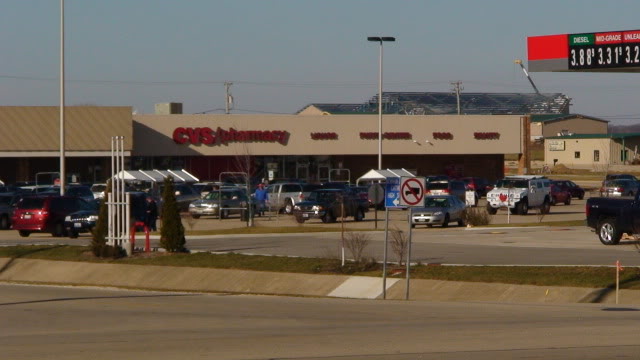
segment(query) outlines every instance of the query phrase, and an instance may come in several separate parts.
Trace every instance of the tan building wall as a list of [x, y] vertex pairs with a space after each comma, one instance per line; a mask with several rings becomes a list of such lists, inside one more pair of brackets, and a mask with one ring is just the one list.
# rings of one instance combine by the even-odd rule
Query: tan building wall
[[[55, 156], [60, 149], [60, 114], [59, 107], [47, 106], [39, 107], [17, 106], [0, 106], [0, 121], [4, 130], [0, 133], [0, 157], [20, 157]], [[130, 152], [133, 147], [132, 107], [65, 106], [65, 150], [80, 157], [82, 152], [95, 156], [97, 153], [110, 154], [112, 136], [124, 136], [124, 149]]]
[[[637, 157], [640, 146], [640, 137], [614, 138], [603, 137], [589, 138], [578, 138], [565, 137], [561, 138], [545, 139], [545, 163], [551, 167], [554, 163], [562, 164], [571, 168], [587, 168], [597, 171], [604, 171], [608, 167], [612, 165], [622, 165], [631, 163], [635, 157]], [[626, 149], [626, 155], [622, 154]], [[580, 157], [576, 157], [578, 152]]]
[[[134, 156], [190, 156], [285, 155], [373, 155], [378, 153], [378, 141], [375, 137], [378, 130], [378, 115], [319, 115], [315, 116], [279, 115], [199, 115], [134, 115]], [[455, 115], [433, 116], [386, 115], [383, 118], [383, 133], [390, 133], [400, 139], [384, 139], [382, 153], [389, 155], [494, 154], [517, 153], [522, 152], [522, 121], [520, 116], [491, 116], [479, 115], [461, 116]], [[248, 136], [247, 131], [270, 132], [267, 138], [231, 141], [221, 144], [217, 135], [218, 127], [226, 133], [233, 129], [243, 134], [238, 136]], [[203, 144], [203, 128], [218, 139], [212, 144]], [[273, 141], [271, 137], [279, 137], [284, 131], [289, 135], [284, 142]], [[173, 138], [177, 128], [179, 137], [185, 144], [178, 144]], [[362, 138], [362, 133], [368, 133], [370, 139]], [[192, 144], [190, 136], [194, 139], [197, 144]]]
[[564, 130], [568, 130], [570, 133], [579, 134], [607, 134], [608, 130], [608, 122], [584, 118], [574, 118], [562, 120], [543, 122], [543, 137], [555, 137]]

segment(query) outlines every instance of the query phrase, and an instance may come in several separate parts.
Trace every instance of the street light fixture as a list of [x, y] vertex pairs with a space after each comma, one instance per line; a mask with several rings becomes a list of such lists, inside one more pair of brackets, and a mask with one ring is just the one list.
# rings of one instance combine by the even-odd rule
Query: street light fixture
[[382, 169], [382, 139], [383, 135], [382, 130], [382, 89], [383, 49], [383, 42], [395, 42], [395, 37], [367, 37], [367, 41], [378, 42], [379, 44], [379, 72], [378, 105], [378, 111], [379, 115], [378, 124], [378, 169]]

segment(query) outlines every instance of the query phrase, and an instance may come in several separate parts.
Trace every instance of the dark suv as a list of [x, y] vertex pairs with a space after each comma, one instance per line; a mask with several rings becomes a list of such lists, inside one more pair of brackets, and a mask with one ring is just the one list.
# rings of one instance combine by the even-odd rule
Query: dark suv
[[65, 217], [70, 214], [88, 206], [85, 200], [78, 197], [66, 196], [28, 196], [23, 198], [17, 203], [12, 217], [13, 229], [18, 230], [20, 236], [25, 237], [29, 236], [32, 232], [49, 232], [54, 236], [65, 236], [66, 233], [64, 223]]

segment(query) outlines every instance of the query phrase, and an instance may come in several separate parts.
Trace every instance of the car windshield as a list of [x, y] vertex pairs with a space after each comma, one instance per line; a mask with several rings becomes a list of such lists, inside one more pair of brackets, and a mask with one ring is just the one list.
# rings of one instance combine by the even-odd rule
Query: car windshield
[[222, 200], [227, 200], [231, 199], [235, 197], [240, 197], [241, 195], [240, 194], [236, 192], [225, 191], [219, 192], [221, 191], [213, 191], [209, 193], [208, 193], [206, 197], [204, 198], [207, 200], [214, 200], [214, 201], [218, 200], [222, 197]]
[[80, 204], [81, 204], [80, 207], [81, 210], [88, 210], [90, 211], [99, 209], [99, 202], [95, 201], [81, 201]]
[[425, 206], [428, 207], [449, 207], [449, 203], [448, 199], [442, 198], [426, 198], [425, 202]]
[[309, 201], [315, 201], [319, 202], [326, 201], [334, 201], [338, 193], [333, 191], [315, 191], [311, 192], [308, 198]]
[[433, 182], [427, 184], [427, 188], [430, 190], [439, 190], [448, 189], [449, 185], [449, 183], [445, 182]]
[[510, 179], [502, 179], [497, 182], [496, 187], [501, 188], [527, 188], [528, 186], [528, 181], [526, 180]]

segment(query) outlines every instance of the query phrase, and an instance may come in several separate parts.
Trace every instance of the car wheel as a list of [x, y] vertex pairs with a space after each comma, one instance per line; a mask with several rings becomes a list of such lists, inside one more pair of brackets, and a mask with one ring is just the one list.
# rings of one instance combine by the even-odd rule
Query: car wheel
[[416, 225], [414, 224], [409, 225], [412, 227], [410, 228], [415, 228]]
[[53, 237], [61, 237], [65, 236], [65, 229], [63, 224], [61, 223], [56, 223], [54, 226], [54, 231], [51, 233]]
[[604, 218], [598, 225], [598, 236], [600, 241], [605, 245], [614, 245], [618, 244], [621, 238], [622, 234], [617, 228], [615, 224], [615, 220], [611, 218]]
[[293, 204], [291, 200], [292, 199], [287, 199], [285, 203], [285, 208], [284, 210], [286, 214], [291, 215], [293, 212]]
[[450, 217], [449, 214], [446, 214], [444, 220], [443, 224], [442, 222], [442, 227], [444, 228], [448, 227], [450, 221]]
[[566, 205], [570, 205], [571, 203], [571, 195], [568, 195], [564, 203]]
[[527, 215], [528, 213], [529, 208], [528, 204], [527, 199], [524, 199], [520, 201], [516, 206], [517, 213], [521, 215]]
[[326, 212], [322, 219], [321, 219], [323, 223], [332, 223], [336, 220], [330, 212]]
[[548, 214], [550, 211], [550, 204], [548, 200], [549, 199], [545, 199], [542, 205], [540, 212], [543, 214]]
[[3, 215], [0, 219], [0, 229], [4, 229], [5, 230], [10, 228], [10, 224], [9, 217], [5, 215]]
[[497, 213], [497, 209], [492, 207], [490, 204], [487, 204], [486, 209], [487, 213], [491, 215], [495, 215]]
[[68, 232], [69, 238], [73, 239], [78, 238], [79, 235], [77, 231], [71, 230]]
[[202, 216], [197, 214], [193, 214], [191, 215], [193, 219], [198, 219]]
[[23, 230], [19, 230], [19, 235], [22, 237], [27, 237], [29, 236], [31, 232], [29, 231]]
[[578, 198], [580, 199], [578, 200], [583, 200], [584, 198], [584, 193], [581, 193]]
[[458, 226], [462, 227], [466, 226], [464, 219], [460, 218], [458, 221]]
[[304, 220], [301, 215], [297, 215], [295, 216], [297, 223], [303, 224], [305, 222], [305, 218]]
[[363, 221], [364, 219], [364, 211], [362, 209], [358, 209], [355, 216], [354, 215], [354, 220], [357, 221]]

